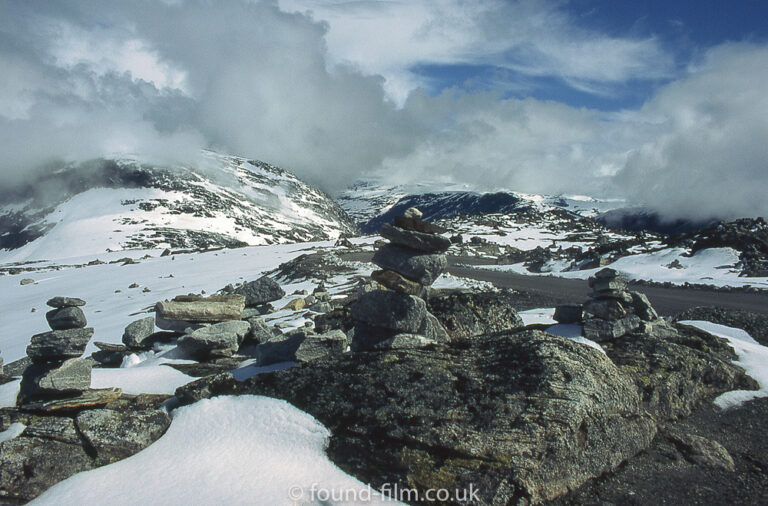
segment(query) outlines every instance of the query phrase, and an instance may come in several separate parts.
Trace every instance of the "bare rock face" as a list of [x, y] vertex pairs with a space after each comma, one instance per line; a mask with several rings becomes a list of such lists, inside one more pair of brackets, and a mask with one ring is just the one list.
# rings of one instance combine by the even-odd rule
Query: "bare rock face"
[[444, 327], [451, 339], [460, 339], [473, 337], [489, 333], [507, 331], [524, 327], [523, 321], [513, 306], [513, 298], [510, 293], [500, 292], [486, 292], [456, 291], [450, 293], [433, 295], [428, 301], [430, 311]]
[[214, 323], [241, 319], [246, 299], [244, 295], [235, 294], [230, 295], [206, 297], [190, 296], [177, 297], [170, 301], [158, 302], [155, 307], [156, 319], [156, 326], [162, 329], [184, 332], [191, 325], [206, 323]]
[[288, 370], [260, 375], [238, 383], [229, 374], [207, 378], [180, 388], [176, 393], [183, 403], [233, 392], [266, 395], [286, 400], [322, 421], [333, 433], [328, 454], [342, 469], [375, 486], [388, 483], [424, 491], [431, 488], [467, 489], [471, 483], [480, 494], [478, 504], [537, 503], [558, 497], [588, 480], [612, 469], [648, 445], [656, 432], [655, 422], [644, 412], [637, 388], [606, 356], [591, 348], [537, 331], [477, 337], [458, 346], [442, 345], [329, 356]]

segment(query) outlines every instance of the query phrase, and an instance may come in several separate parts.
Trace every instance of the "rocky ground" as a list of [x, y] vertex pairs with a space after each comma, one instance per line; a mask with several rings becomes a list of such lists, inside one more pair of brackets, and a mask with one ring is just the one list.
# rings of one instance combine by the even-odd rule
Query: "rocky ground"
[[[720, 308], [696, 308], [666, 319], [660, 318], [649, 301], [615, 271], [604, 269], [588, 282], [592, 291], [582, 300], [557, 300], [532, 292], [505, 290], [434, 289], [433, 282], [449, 267], [445, 255], [451, 243], [413, 209], [381, 231], [389, 242], [377, 244], [373, 262], [380, 268], [368, 278], [350, 281], [343, 292], [331, 294], [325, 284], [339, 276], [355, 277], [356, 268], [329, 251], [302, 255], [259, 278], [223, 287], [218, 294], [187, 294], [156, 303], [153, 315], [138, 318], [125, 328], [121, 344], [102, 343], [91, 357], [79, 358], [92, 332], [86, 325], [87, 304], [83, 300], [61, 297], [48, 300], [51, 331], [33, 336], [25, 360], [6, 365], [3, 380], [22, 375], [22, 393], [15, 407], [0, 410], [0, 431], [19, 429], [19, 434], [0, 444], [0, 502], [22, 504], [72, 474], [115, 462], [141, 450], [163, 435], [176, 407], [219, 395], [264, 395], [284, 400], [315, 417], [332, 432], [327, 454], [343, 471], [377, 488], [387, 484], [414, 490], [445, 489], [458, 493], [472, 486], [478, 493], [472, 504], [764, 504], [768, 494], [768, 439], [761, 427], [768, 405], [764, 398], [724, 412], [711, 401], [726, 391], [759, 389], [758, 383], [732, 362], [738, 357], [725, 340], [677, 321], [703, 319], [744, 329], [765, 343], [765, 315]], [[174, 396], [133, 395], [89, 389], [91, 369], [117, 367], [132, 355], [152, 350], [158, 342], [195, 361], [170, 365], [199, 379], [179, 388]], [[525, 325], [518, 311], [569, 301], [554, 313], [559, 322], [584, 334], [573, 339], [546, 332], [550, 325]], [[272, 305], [286, 296], [282, 283], [311, 279], [314, 289], [294, 293], [283, 309]], [[284, 330], [271, 315], [280, 311], [303, 317], [306, 327]], [[246, 359], [261, 367], [295, 364], [246, 375], [238, 366]], [[462, 504], [457, 495], [443, 503]]]

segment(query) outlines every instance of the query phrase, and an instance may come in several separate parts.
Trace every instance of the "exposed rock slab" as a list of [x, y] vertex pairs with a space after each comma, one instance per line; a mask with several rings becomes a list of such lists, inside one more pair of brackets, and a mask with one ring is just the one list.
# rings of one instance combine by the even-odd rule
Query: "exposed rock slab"
[[45, 400], [35, 400], [22, 404], [19, 409], [32, 412], [48, 413], [53, 414], [70, 412], [104, 405], [117, 399], [123, 394], [121, 388], [108, 388], [106, 389], [91, 389], [79, 395], [65, 398]]
[[195, 402], [198, 398], [235, 392], [263, 395], [284, 399], [315, 416], [332, 431], [329, 456], [345, 471], [375, 486], [388, 483], [424, 491], [430, 488], [466, 489], [472, 483], [480, 492], [479, 504], [537, 503], [556, 497], [613, 468], [648, 445], [656, 432], [654, 421], [645, 414], [636, 387], [602, 353], [582, 345], [533, 330], [517, 334], [482, 336], [455, 347], [439, 347], [427, 350], [395, 350], [329, 357], [288, 370], [259, 375], [239, 384], [229, 374], [205, 379], [180, 388], [176, 393], [183, 403]]
[[195, 322], [213, 323], [223, 321], [241, 319], [245, 301], [245, 296], [237, 294], [231, 295], [204, 297], [177, 297], [170, 301], [161, 301], [155, 305], [156, 315], [165, 320], [175, 320]]
[[237, 320], [217, 323], [194, 331], [180, 338], [177, 345], [187, 354], [196, 358], [223, 357], [230, 356], [236, 352], [245, 337], [251, 330], [251, 323]]
[[429, 298], [429, 309], [446, 330], [451, 339], [463, 339], [490, 333], [507, 331], [524, 327], [523, 321], [514, 308], [514, 297], [509, 292], [487, 292], [455, 291], [449, 293], [435, 294]]
[[117, 461], [132, 455], [147, 447], [165, 433], [171, 422], [170, 418], [166, 412], [162, 410], [135, 411], [121, 412], [105, 409], [95, 409], [81, 412], [76, 419], [76, 425], [86, 442], [96, 452], [96, 465], [104, 465]]
[[235, 293], [240, 294], [245, 296], [245, 307], [253, 307], [275, 301], [285, 296], [285, 292], [278, 283], [268, 276], [264, 276], [254, 281], [248, 282], [235, 289]]

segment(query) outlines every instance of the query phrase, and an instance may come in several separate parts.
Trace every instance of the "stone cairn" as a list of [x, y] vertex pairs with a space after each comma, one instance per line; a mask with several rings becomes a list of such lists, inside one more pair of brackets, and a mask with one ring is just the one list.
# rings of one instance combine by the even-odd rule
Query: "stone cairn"
[[371, 278], [378, 286], [361, 294], [350, 310], [354, 324], [351, 346], [352, 351], [365, 351], [382, 349], [422, 347], [434, 343], [448, 340], [448, 334], [436, 318], [428, 312], [425, 301], [431, 285], [447, 269], [447, 260], [444, 253], [451, 245], [450, 240], [440, 235], [441, 229], [433, 224], [421, 220], [422, 212], [410, 207], [403, 215], [395, 218], [394, 225], [383, 224], [380, 234], [390, 242], [382, 246], [375, 253], [372, 262], [382, 268], [372, 273]]
[[32, 336], [30, 344], [26, 350], [32, 364], [25, 369], [21, 382], [17, 403], [22, 409], [47, 412], [76, 409], [101, 405], [120, 397], [121, 391], [117, 389], [90, 390], [92, 361], [80, 358], [94, 332], [94, 328], [86, 328], [87, 322], [84, 312], [81, 308], [87, 303], [79, 298], [55, 297], [47, 301], [47, 305], [54, 308], [45, 315], [51, 331]]
[[575, 305], [561, 305], [556, 308], [554, 319], [560, 323], [583, 323], [583, 333], [584, 337], [597, 342], [611, 341], [633, 333], [656, 334], [665, 331], [675, 331], [660, 318], [644, 294], [627, 290], [628, 280], [614, 269], [606, 268], [599, 271], [589, 279], [589, 285], [593, 291], [590, 295], [590, 300], [583, 304]]

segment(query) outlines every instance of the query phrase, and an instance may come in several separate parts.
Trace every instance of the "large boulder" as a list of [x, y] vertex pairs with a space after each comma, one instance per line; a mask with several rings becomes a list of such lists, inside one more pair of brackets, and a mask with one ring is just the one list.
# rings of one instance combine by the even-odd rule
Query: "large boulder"
[[225, 357], [232, 356], [238, 349], [244, 338], [251, 330], [251, 324], [246, 321], [227, 321], [200, 328], [180, 338], [178, 342], [179, 348], [187, 354], [195, 358], [204, 359], [215, 357]]
[[94, 332], [94, 328], [77, 328], [79, 329], [56, 330], [34, 335], [31, 340], [26, 350], [28, 356], [34, 362], [42, 362], [67, 359], [80, 357], [84, 352], [87, 345]]
[[331, 430], [329, 457], [345, 471], [377, 488], [385, 483], [424, 492], [429, 489], [478, 490], [477, 505], [538, 503], [555, 498], [593, 478], [610, 471], [647, 446], [657, 430], [653, 419], [645, 413], [635, 385], [603, 354], [591, 347], [536, 331], [484, 336], [452, 345], [426, 349], [401, 349], [361, 354], [331, 356], [284, 371], [262, 374], [238, 383], [230, 374], [207, 378], [180, 388], [176, 394], [184, 405], [209, 396], [247, 393], [284, 399], [318, 419]]
[[240, 294], [245, 296], [245, 303], [246, 307], [253, 307], [268, 303], [279, 299], [285, 296], [285, 292], [278, 283], [268, 276], [263, 276], [257, 280], [245, 283], [236, 289], [235, 293]]
[[374, 255], [372, 262], [382, 268], [395, 271], [409, 279], [429, 287], [447, 268], [447, 260], [444, 254], [421, 254], [413, 250], [392, 244], [387, 244], [378, 249]]
[[390, 241], [391, 243], [415, 250], [430, 253], [441, 253], [446, 251], [452, 245], [449, 239], [439, 235], [412, 230], [409, 230], [388, 224], [383, 224], [380, 231], [380, 235]]
[[58, 309], [54, 309], [46, 313], [46, 318], [51, 329], [56, 330], [65, 330], [70, 329], [83, 328], [88, 324], [84, 312], [78, 307], [65, 307]]
[[438, 293], [429, 298], [429, 309], [446, 330], [451, 339], [463, 339], [490, 333], [507, 331], [523, 327], [524, 323], [513, 306], [514, 298], [510, 292], [489, 292], [455, 291], [448, 293]]

